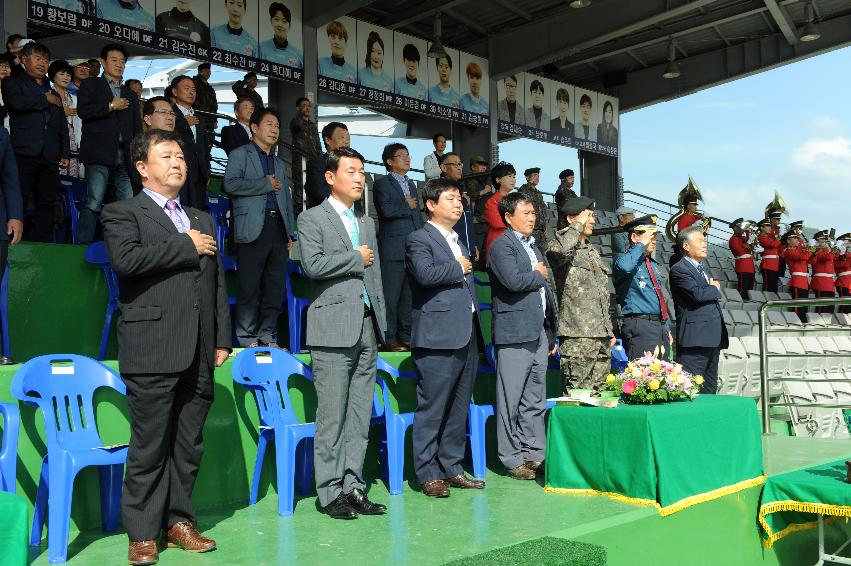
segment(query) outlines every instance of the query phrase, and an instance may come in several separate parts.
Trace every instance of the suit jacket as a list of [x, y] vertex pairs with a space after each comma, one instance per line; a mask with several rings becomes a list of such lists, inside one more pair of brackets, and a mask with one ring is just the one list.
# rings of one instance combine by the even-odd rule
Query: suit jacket
[[[67, 122], [63, 107], [50, 104], [35, 79], [25, 73], [3, 81], [2, 86], [3, 99], [10, 117], [11, 143], [15, 154], [33, 157], [40, 156], [58, 168], [60, 159], [70, 159], [70, 145]], [[53, 94], [58, 95], [54, 90]]]
[[[386, 260], [405, 261], [405, 240], [410, 233], [423, 227], [423, 222], [419, 209], [411, 209], [405, 200], [402, 186], [393, 176], [389, 174], [374, 183], [373, 188], [374, 205], [378, 215], [379, 223], [379, 242], [382, 258]], [[417, 192], [414, 183], [409, 180], [408, 186], [412, 197], [417, 198]]]
[[102, 76], [88, 78], [81, 82], [78, 94], [78, 115], [82, 122], [82, 133], [80, 143], [80, 158], [83, 163], [114, 166], [120, 139], [122, 139], [126, 162], [130, 168], [129, 149], [133, 137], [142, 131], [138, 97], [126, 83], [121, 86], [121, 96], [129, 101], [128, 108], [118, 111], [109, 111], [109, 103], [113, 100], [114, 96], [107, 79]]
[[200, 209], [206, 207], [206, 187], [210, 174], [210, 166], [207, 151], [207, 133], [206, 124], [203, 118], [198, 117], [199, 121], [195, 128], [194, 137], [191, 127], [180, 109], [175, 104], [174, 109], [175, 115], [175, 133], [181, 137], [183, 143], [184, 155], [187, 167], [187, 179], [181, 191], [181, 202]]
[[[223, 182], [223, 190], [232, 197], [234, 239], [235, 243], [249, 243], [254, 241], [260, 236], [265, 220], [265, 213], [267, 196], [272, 190], [270, 183], [266, 176], [255, 146], [249, 143], [233, 150], [229, 156]], [[295, 220], [291, 192], [282, 161], [275, 158], [275, 177], [283, 183], [282, 188], [277, 191], [275, 195], [279, 210], [282, 214], [287, 236], [293, 240], [295, 235]]]
[[[467, 345], [471, 339], [482, 339], [478, 328], [475, 336], [471, 336], [473, 315], [471, 303], [478, 314], [478, 305], [473, 274], [465, 275], [444, 237], [433, 225], [426, 223], [423, 228], [412, 232], [406, 240], [406, 262], [412, 294], [412, 320], [411, 347], [436, 349], [458, 349]], [[469, 256], [468, 250], [460, 243], [463, 254]]]
[[[540, 130], [549, 131], [550, 127], [550, 117], [549, 113], [546, 109], [542, 109], [540, 121]], [[526, 125], [530, 127], [535, 127], [536, 122], [535, 120], [534, 111], [532, 107], [525, 108], [525, 115]]]
[[[169, 216], [143, 191], [133, 198], [109, 204], [103, 210], [101, 218], [104, 229], [104, 238], [112, 266], [118, 278], [120, 293], [118, 303], [120, 315], [117, 330], [120, 369], [122, 373], [171, 373], [183, 371], [192, 363], [200, 339], [206, 347], [202, 361], [213, 367], [215, 363], [215, 347], [231, 348], [231, 330], [228, 299], [220, 256], [199, 256], [189, 235], [178, 233]], [[186, 206], [191, 228], [215, 237], [215, 229], [211, 216]]]
[[230, 155], [231, 151], [250, 142], [250, 138], [242, 125], [237, 123], [222, 128], [221, 133], [221, 145], [226, 154]]
[[326, 183], [324, 175], [325, 161], [327, 153], [323, 153], [320, 155], [312, 158], [307, 161], [305, 190], [307, 201], [307, 208], [311, 208], [317, 206], [330, 196], [330, 186]]
[[498, 103], [498, 119], [502, 121], [511, 122], [516, 124], [521, 125], [525, 125], [525, 108], [518, 102], [516, 103], [515, 120], [512, 122], [510, 119], [507, 100], [501, 99]]
[[[514, 344], [535, 341], [539, 338], [542, 327], [546, 330], [550, 346], [554, 345], [557, 311], [557, 301], [554, 290], [555, 284], [547, 261], [534, 244], [532, 248], [538, 261], [546, 264], [548, 269], [548, 275], [545, 279], [538, 271], [532, 269], [530, 258], [527, 252], [512, 230], [506, 230], [491, 246], [488, 263], [493, 299], [493, 344]], [[540, 292], [541, 287], [545, 289], [546, 311], [542, 310]]]
[[557, 117], [552, 118], [550, 122], [550, 131], [556, 136], [566, 136], [573, 137], [574, 133], [574, 127], [573, 123], [569, 120], [565, 120], [565, 124], [563, 128], [561, 125], [561, 121], [558, 115]]
[[[5, 128], [0, 125], [0, 225], [5, 227], [9, 219], [23, 220], [23, 208], [17, 163], [12, 149], [9, 135]], [[5, 229], [0, 231], [0, 241], [10, 241], [9, 235]]]
[[338, 214], [329, 201], [325, 200], [319, 205], [301, 213], [299, 217], [299, 246], [302, 268], [313, 283], [311, 301], [307, 315], [306, 345], [317, 347], [350, 347], [356, 344], [361, 335], [364, 306], [362, 295], [365, 285], [373, 310], [380, 337], [386, 334], [386, 315], [380, 267], [380, 255], [378, 251], [374, 224], [371, 218], [361, 215], [357, 215], [361, 242], [375, 252], [375, 260], [371, 266], [365, 268], [360, 253], [352, 248], [350, 237]]
[[703, 275], [684, 257], [670, 268], [669, 277], [671, 291], [675, 306], [677, 326], [677, 345], [681, 347], [704, 347], [725, 349], [728, 345], [728, 337], [720, 305], [720, 291], [707, 282]]

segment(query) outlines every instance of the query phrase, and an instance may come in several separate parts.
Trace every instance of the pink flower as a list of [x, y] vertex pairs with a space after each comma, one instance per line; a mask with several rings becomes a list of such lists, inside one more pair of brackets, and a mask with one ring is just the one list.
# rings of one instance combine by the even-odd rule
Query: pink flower
[[636, 381], [632, 379], [623, 382], [622, 389], [625, 394], [630, 394], [634, 392], [637, 386]]

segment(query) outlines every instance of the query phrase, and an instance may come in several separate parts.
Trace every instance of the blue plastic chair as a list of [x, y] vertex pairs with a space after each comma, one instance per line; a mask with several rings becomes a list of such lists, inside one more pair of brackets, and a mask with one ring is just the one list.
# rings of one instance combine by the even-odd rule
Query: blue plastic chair
[[230, 213], [231, 207], [230, 199], [224, 196], [211, 193], [208, 192], [206, 198], [210, 213], [214, 222], [216, 233], [216, 242], [219, 250], [223, 253], [229, 229], [228, 224], [228, 217]]
[[0, 331], [2, 331], [2, 351], [4, 356], [8, 358], [11, 357], [8, 318], [8, 291], [9, 267], [8, 261], [0, 282]]
[[20, 415], [18, 406], [11, 403], [0, 403], [0, 415], [3, 419], [2, 449], [0, 449], [0, 490], [15, 494], [16, 491], [16, 469], [18, 438], [20, 425]]
[[385, 449], [387, 476], [390, 495], [396, 495], [402, 492], [404, 477], [405, 437], [407, 429], [413, 424], [414, 412], [396, 413], [390, 403], [391, 395], [387, 382], [381, 377], [381, 371], [395, 379], [417, 379], [418, 375], [416, 371], [401, 371], [388, 363], [379, 355], [377, 361], [377, 383], [381, 387], [383, 400], [385, 429]]
[[104, 322], [98, 360], [104, 360], [106, 356], [106, 352], [109, 339], [113, 316], [117, 308], [117, 302], [119, 294], [118, 282], [117, 277], [111, 266], [104, 241], [98, 241], [89, 245], [86, 250], [86, 260], [91, 264], [99, 268], [103, 271], [106, 281], [108, 292], [108, 300]]
[[87, 180], [70, 177], [62, 177], [60, 182], [64, 190], [62, 197], [66, 203], [71, 230], [71, 243], [77, 244], [77, 228], [79, 220], [79, 208], [85, 200], [87, 189]]
[[295, 296], [293, 292], [292, 283], [292, 276], [295, 275], [306, 277], [299, 263], [290, 259], [287, 264], [286, 281], [286, 304], [288, 316], [289, 338], [289, 348], [292, 353], [300, 353], [302, 350], [303, 339], [305, 324], [304, 313], [310, 305], [310, 301], [308, 298]]
[[127, 445], [105, 447], [97, 430], [93, 401], [94, 392], [101, 387], [107, 387], [126, 395], [125, 385], [114, 371], [94, 359], [72, 354], [42, 355], [29, 361], [18, 370], [11, 383], [11, 393], [16, 399], [38, 406], [44, 418], [47, 453], [43, 459], [33, 515], [30, 546], [39, 546], [46, 514], [48, 521], [48, 563], [62, 563], [66, 560], [74, 479], [80, 470], [90, 466], [99, 466], [102, 526], [105, 532], [116, 531], [119, 521], [122, 483], [127, 452]]
[[[485, 427], [487, 419], [495, 415], [495, 408], [493, 404], [476, 404], [471, 400], [468, 410], [468, 432], [474, 479], [484, 480], [486, 476], [486, 448]], [[489, 365], [479, 365], [476, 379], [480, 379], [482, 375], [488, 375], [494, 378], [496, 373], [495, 353], [493, 344], [488, 344], [485, 350], [485, 359]]]
[[301, 492], [306, 494], [311, 486], [313, 463], [313, 439], [315, 435], [315, 423], [302, 423], [295, 417], [288, 389], [288, 380], [291, 375], [300, 375], [312, 381], [312, 370], [288, 352], [275, 348], [247, 348], [235, 356], [232, 367], [232, 378], [255, 394], [260, 420], [257, 450], [249, 502], [250, 506], [257, 502], [263, 463], [268, 442], [275, 441], [278, 499], [278, 515], [292, 515], [294, 506], [294, 484], [298, 449], [303, 450], [299, 472]]
[[[480, 279], [477, 272], [474, 272], [474, 280], [475, 286], [480, 287], [491, 287], [491, 284], [489, 280]], [[479, 311], [492, 310], [492, 303], [479, 302]]]

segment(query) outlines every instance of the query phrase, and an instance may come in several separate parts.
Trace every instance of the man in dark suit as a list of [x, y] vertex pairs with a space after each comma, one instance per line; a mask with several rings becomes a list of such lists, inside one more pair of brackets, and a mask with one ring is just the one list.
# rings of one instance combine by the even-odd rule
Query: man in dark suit
[[136, 197], [107, 205], [102, 214], [105, 240], [112, 266], [118, 276], [120, 317], [117, 330], [120, 373], [127, 387], [131, 432], [122, 500], [122, 517], [129, 539], [129, 564], [155, 564], [158, 558], [156, 541], [165, 529], [168, 546], [178, 546], [192, 553], [215, 549], [215, 542], [199, 534], [195, 527], [195, 512], [190, 500], [203, 449], [201, 432], [213, 397], [213, 371], [227, 359], [231, 347], [228, 299], [221, 262], [216, 247], [212, 217], [196, 209], [181, 206], [179, 193], [186, 176], [180, 139], [175, 133], [152, 129], [132, 140], [131, 156], [143, 180], [143, 190]]
[[402, 144], [396, 143], [385, 146], [382, 156], [388, 175], [376, 181], [373, 187], [374, 201], [379, 221], [379, 245], [381, 254], [383, 285], [387, 308], [387, 334], [384, 342], [388, 351], [406, 351], [410, 346], [411, 320], [411, 295], [405, 265], [405, 240], [410, 233], [422, 227], [423, 223], [417, 200], [417, 191], [415, 185], [407, 176], [411, 160], [407, 147]]
[[701, 393], [716, 393], [719, 351], [728, 347], [728, 336], [719, 301], [721, 296], [720, 282], [708, 276], [702, 261], [706, 258], [708, 245], [702, 229], [698, 224], [684, 229], [677, 236], [677, 244], [683, 255], [683, 259], [672, 266], [669, 274], [671, 291], [675, 305], [677, 328], [676, 361], [692, 374], [703, 376], [704, 380], [700, 388]]
[[[176, 115], [175, 109], [168, 98], [161, 96], [156, 96], [148, 99], [143, 103], [142, 118], [145, 130], [156, 129], [168, 131], [174, 131]], [[134, 194], [138, 194], [142, 189], [142, 183], [140, 174], [134, 166], [128, 169], [128, 174]]]
[[461, 465], [465, 453], [467, 416], [478, 360], [480, 336], [478, 312], [470, 253], [459, 241], [458, 234], [452, 229], [464, 213], [459, 183], [446, 177], [428, 180], [421, 192], [430, 219], [424, 227], [410, 234], [406, 242], [406, 261], [411, 282], [413, 303], [411, 344], [413, 358], [419, 373], [417, 385], [417, 401], [412, 434], [415, 473], [425, 495], [435, 497], [449, 497], [449, 487], [482, 489], [485, 483], [467, 477]]
[[[17, 245], [21, 240], [23, 232], [23, 206], [17, 164], [13, 153], [9, 136], [4, 127], [0, 126], [0, 226], [5, 226], [5, 230], [0, 231], [0, 276], [5, 272], [7, 262], [9, 245]], [[14, 363], [12, 359], [5, 356], [0, 356], [0, 365], [8, 365]], [[0, 336], [0, 343], [2, 343], [2, 336]]]
[[355, 211], [354, 202], [362, 198], [365, 182], [363, 156], [348, 147], [340, 147], [328, 153], [325, 175], [331, 194], [323, 203], [299, 215], [299, 247], [302, 265], [312, 284], [312, 299], [307, 315], [306, 343], [310, 349], [317, 400], [316, 429], [314, 444], [314, 461], [317, 496], [324, 512], [334, 519], [355, 519], [360, 514], [368, 515], [383, 514], [387, 507], [371, 502], [366, 496], [362, 471], [368, 436], [376, 377], [377, 343], [386, 330], [384, 301], [373, 220]]
[[330, 189], [324, 178], [326, 156], [332, 151], [340, 147], [350, 147], [350, 138], [347, 126], [339, 122], [329, 122], [322, 130], [322, 137], [327, 152], [310, 159], [307, 164], [305, 189], [308, 209], [321, 204], [330, 194]]
[[2, 82], [2, 95], [10, 116], [11, 142], [17, 161], [22, 197], [25, 203], [32, 189], [35, 204], [34, 239], [41, 242], [53, 242], [54, 210], [58, 194], [60, 167], [67, 167], [70, 156], [70, 146], [68, 129], [62, 102], [57, 93], [51, 89], [46, 74], [51, 53], [43, 44], [32, 42], [25, 45], [19, 54], [25, 72], [18, 76], [9, 77]]
[[542, 471], [546, 445], [544, 416], [546, 409], [546, 375], [548, 357], [556, 352], [555, 338], [557, 307], [554, 282], [547, 264], [532, 235], [536, 225], [535, 203], [523, 194], [515, 191], [498, 202], [498, 209], [508, 229], [492, 243], [488, 258], [493, 296], [493, 341], [496, 347], [497, 379], [496, 409], [498, 454], [510, 477], [520, 480], [532, 480]]
[[223, 127], [221, 131], [221, 144], [222, 148], [228, 156], [235, 148], [248, 144], [251, 140], [251, 132], [250, 123], [251, 117], [254, 112], [254, 104], [250, 99], [244, 98], [237, 100], [234, 104], [234, 112], [237, 119], [237, 123]]
[[290, 190], [283, 164], [275, 155], [273, 150], [279, 138], [280, 119], [276, 111], [267, 107], [259, 109], [251, 118], [252, 142], [233, 150], [229, 157], [224, 177], [223, 190], [231, 196], [234, 216], [234, 240], [237, 244], [238, 286], [236, 335], [242, 347], [256, 347], [261, 344], [278, 348], [278, 321], [285, 294], [287, 264], [295, 233], [295, 221]]
[[101, 51], [104, 73], [101, 77], [93, 76], [81, 82], [78, 97], [78, 116], [82, 122], [82, 134], [80, 150], [81, 161], [85, 164], [87, 177], [87, 195], [85, 205], [81, 208], [78, 226], [78, 243], [87, 244], [94, 239], [97, 221], [96, 216], [100, 211], [109, 184], [114, 187], [116, 201], [133, 197], [131, 182], [128, 173], [129, 147], [134, 136], [141, 132], [141, 117], [137, 95], [122, 79], [127, 57], [124, 47], [117, 44], [108, 44]]
[[181, 192], [181, 199], [189, 206], [200, 209], [207, 209], [206, 188], [210, 173], [207, 144], [207, 132], [204, 120], [194, 114], [193, 106], [196, 94], [194, 81], [186, 75], [181, 75], [173, 79], [171, 83], [172, 91], [175, 101], [175, 132], [182, 138], [187, 168], [187, 180]]

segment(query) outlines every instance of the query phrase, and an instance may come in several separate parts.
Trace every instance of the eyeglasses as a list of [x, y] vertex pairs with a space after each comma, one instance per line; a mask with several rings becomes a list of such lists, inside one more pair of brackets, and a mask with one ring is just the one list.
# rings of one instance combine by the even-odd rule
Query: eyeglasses
[[162, 114], [172, 117], [176, 117], [176, 113], [170, 110], [164, 109], [158, 109], [153, 111], [153, 113]]

